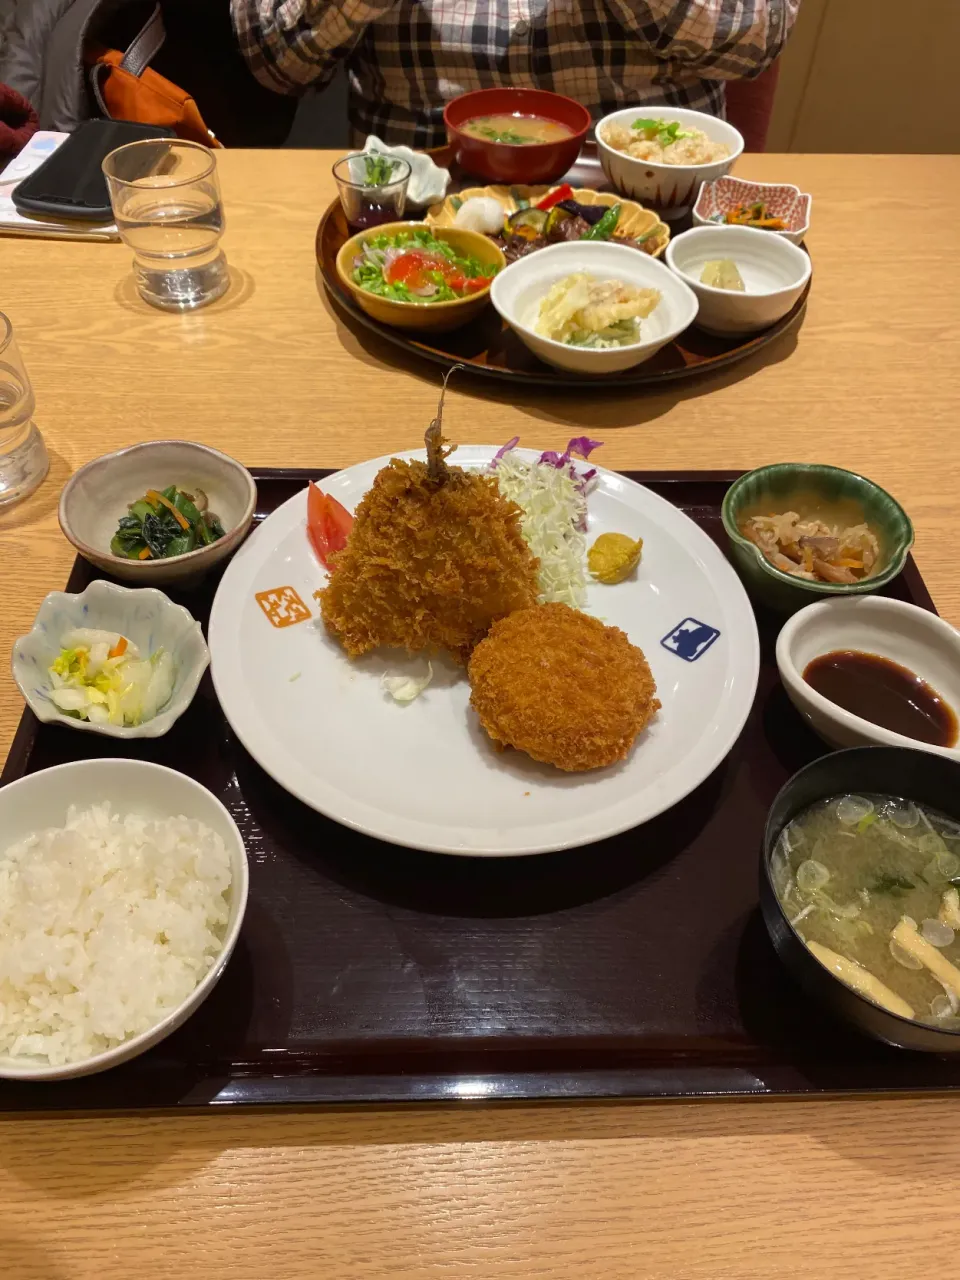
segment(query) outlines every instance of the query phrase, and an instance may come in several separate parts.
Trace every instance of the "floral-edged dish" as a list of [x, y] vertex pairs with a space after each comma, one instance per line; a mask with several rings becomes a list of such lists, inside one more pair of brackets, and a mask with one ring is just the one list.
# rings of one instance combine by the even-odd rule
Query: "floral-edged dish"
[[[189, 707], [211, 659], [199, 624], [185, 608], [175, 604], [162, 592], [153, 588], [132, 589], [97, 579], [79, 594], [52, 592], [43, 601], [30, 632], [13, 642], [11, 672], [25, 700], [40, 721], [121, 739], [152, 738], [164, 735]], [[137, 645], [144, 657], [162, 648], [171, 654], [175, 670], [173, 694], [151, 719], [137, 725], [98, 724], [69, 715], [57, 708], [49, 696], [52, 685], [49, 668], [61, 651], [61, 637], [69, 630], [82, 627], [118, 632]]]
[[724, 225], [724, 215], [741, 205], [761, 201], [766, 204], [772, 216], [782, 219], [786, 225], [785, 230], [769, 232], [799, 245], [809, 231], [813, 197], [790, 184], [763, 184], [728, 176], [724, 176], [703, 185], [693, 209], [693, 223], [699, 226]]
[[414, 150], [404, 145], [390, 146], [374, 135], [368, 135], [360, 154], [380, 154], [407, 162], [410, 166], [411, 174], [407, 190], [407, 204], [420, 208], [434, 203], [443, 199], [450, 182], [450, 171], [437, 165], [428, 153]]
[[[621, 205], [621, 214], [612, 243], [621, 236], [637, 240], [649, 234], [653, 247], [646, 251], [650, 257], [661, 257], [670, 239], [670, 229], [652, 210], [612, 192], [600, 192], [592, 189], [574, 188], [570, 198], [584, 205]], [[453, 227], [459, 205], [473, 197], [492, 197], [500, 203], [508, 216], [519, 209], [521, 200], [536, 203], [558, 188], [558, 184], [546, 185], [495, 185], [467, 188], [447, 197], [429, 208], [424, 219], [428, 225], [438, 227]]]

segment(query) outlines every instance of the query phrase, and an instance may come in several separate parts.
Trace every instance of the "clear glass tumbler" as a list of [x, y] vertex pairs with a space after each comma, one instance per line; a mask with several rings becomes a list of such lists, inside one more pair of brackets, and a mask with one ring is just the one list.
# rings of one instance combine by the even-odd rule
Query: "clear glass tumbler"
[[28, 496], [41, 484], [49, 469], [49, 461], [43, 440], [32, 419], [35, 404], [33, 391], [8, 318], [0, 312], [0, 510]]
[[337, 184], [342, 207], [351, 230], [357, 232], [402, 219], [404, 211], [411, 168], [407, 161], [374, 153], [353, 153], [334, 163], [333, 174]]
[[219, 244], [225, 226], [214, 153], [202, 145], [174, 138], [138, 141], [117, 148], [104, 159], [102, 167], [108, 184], [114, 217], [123, 242], [134, 252], [134, 272], [139, 292], [146, 301], [165, 310], [188, 310], [202, 306], [221, 296], [230, 285], [226, 260]]

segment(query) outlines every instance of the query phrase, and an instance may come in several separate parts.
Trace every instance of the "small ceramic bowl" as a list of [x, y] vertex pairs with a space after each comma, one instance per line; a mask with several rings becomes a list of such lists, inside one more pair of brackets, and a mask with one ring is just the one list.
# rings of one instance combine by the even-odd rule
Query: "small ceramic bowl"
[[[190, 705], [209, 662], [209, 653], [198, 622], [184, 609], [157, 589], [130, 589], [97, 579], [80, 594], [50, 593], [43, 602], [30, 632], [13, 642], [11, 665], [14, 679], [28, 704], [41, 722], [62, 724], [70, 728], [121, 739], [152, 738], [164, 735]], [[99, 725], [64, 714], [50, 699], [51, 681], [48, 668], [61, 651], [61, 637], [70, 630], [82, 627], [120, 632], [136, 645], [144, 657], [162, 648], [171, 654], [175, 667], [175, 685], [170, 699], [152, 719], [136, 726]]]
[[[490, 296], [499, 314], [533, 353], [550, 365], [577, 373], [603, 375], [627, 369], [644, 362], [693, 323], [698, 305], [692, 291], [660, 262], [637, 250], [607, 242], [572, 242], [544, 248], [508, 266], [495, 280]], [[661, 291], [661, 300], [650, 316], [641, 321], [642, 342], [600, 350], [571, 346], [539, 335], [535, 330], [541, 300], [555, 283], [581, 270], [600, 280], [609, 279]]]
[[[444, 120], [457, 162], [464, 171], [490, 181], [506, 184], [552, 182], [564, 175], [576, 161], [592, 123], [590, 112], [576, 100], [541, 89], [517, 88], [495, 88], [470, 92], [450, 101], [444, 111]], [[569, 135], [551, 142], [523, 145], [504, 144], [477, 138], [463, 131], [463, 125], [479, 117], [490, 115], [538, 116], [564, 126]]]
[[839, 650], [852, 650], [885, 657], [908, 669], [936, 690], [955, 713], [960, 711], [960, 632], [935, 614], [907, 603], [876, 596], [825, 601], [805, 607], [790, 618], [781, 629], [775, 650], [781, 679], [793, 705], [825, 741], [834, 746], [889, 745], [930, 751], [960, 761], [960, 748], [928, 745], [870, 722], [842, 708], [813, 689], [802, 676], [807, 666], [817, 657]]
[[221, 836], [230, 856], [232, 882], [229, 892], [229, 913], [221, 951], [194, 990], [157, 1025], [87, 1060], [54, 1067], [46, 1059], [0, 1056], [0, 1078], [38, 1081], [72, 1079], [106, 1070], [135, 1058], [170, 1035], [198, 1009], [220, 979], [234, 950], [245, 912], [248, 893], [248, 863], [242, 836], [226, 808], [210, 791], [186, 775], [158, 764], [128, 759], [95, 759], [70, 762], [25, 776], [0, 790], [0, 854], [32, 833], [64, 825], [70, 806], [87, 809], [106, 800], [121, 817], [134, 814], [156, 819], [183, 816], [200, 821]]
[[[727, 173], [743, 151], [745, 141], [739, 131], [727, 122], [711, 115], [693, 110], [665, 107], [632, 107], [619, 110], [602, 118], [597, 125], [596, 134], [599, 159], [606, 177], [617, 190], [673, 218], [678, 218], [687, 211], [696, 199], [702, 184], [716, 179]], [[632, 157], [608, 145], [604, 138], [607, 129], [612, 123], [630, 128], [637, 119], [661, 115], [665, 120], [698, 129], [713, 141], [725, 144], [730, 153], [722, 159], [708, 164], [680, 165], [657, 163]]]
[[[820, 598], [869, 594], [886, 585], [902, 571], [915, 537], [912, 523], [900, 505], [881, 487], [863, 476], [826, 464], [784, 463], [763, 466], [742, 476], [731, 485], [723, 499], [721, 515], [730, 543], [732, 560], [746, 586], [758, 602], [780, 613], [792, 613]], [[740, 531], [740, 524], [751, 515], [796, 510], [802, 516], [814, 516], [822, 512], [827, 520], [851, 524], [866, 522], [878, 538], [880, 553], [876, 573], [855, 584], [834, 584], [802, 579], [777, 569], [767, 560], [758, 546]]]
[[888, 1044], [908, 1049], [939, 1053], [960, 1053], [960, 1032], [902, 1017], [861, 995], [837, 977], [811, 953], [787, 917], [774, 889], [772, 869], [783, 829], [810, 805], [837, 795], [871, 793], [904, 798], [924, 804], [960, 821], [960, 766], [953, 760], [932, 757], [924, 752], [896, 747], [863, 747], [825, 755], [799, 771], [782, 788], [769, 811], [763, 840], [760, 874], [760, 907], [768, 933], [781, 960], [810, 998], [824, 1005], [841, 1021]]
[[764, 202], [772, 216], [780, 218], [785, 224], [784, 230], [767, 232], [799, 245], [809, 231], [812, 206], [812, 197], [791, 184], [764, 184], [751, 182], [730, 176], [725, 176], [703, 185], [693, 210], [693, 221], [696, 226], [724, 225], [724, 215], [745, 204]]
[[[248, 470], [228, 455], [198, 443], [176, 440], [161, 440], [142, 443], [98, 458], [84, 465], [68, 480], [61, 493], [58, 513], [61, 530], [82, 556], [112, 577], [147, 587], [199, 579], [238, 548], [250, 527], [256, 507], [257, 488]], [[226, 536], [210, 545], [173, 558], [138, 561], [114, 555], [109, 548], [120, 518], [127, 514], [128, 506], [143, 496], [148, 489], [164, 489], [174, 484], [190, 493], [199, 488], [207, 494], [210, 510], [219, 516]]]
[[[674, 238], [667, 247], [666, 262], [697, 295], [699, 306], [697, 326], [712, 334], [722, 336], [746, 335], [766, 329], [791, 311], [811, 279], [811, 262], [809, 256], [790, 242], [762, 230], [731, 226], [697, 227]], [[705, 263], [719, 259], [734, 260], [744, 281], [745, 291], [727, 290], [701, 283]]]
[[[339, 279], [363, 311], [379, 322], [394, 328], [423, 332], [443, 332], [459, 328], [477, 316], [487, 305], [490, 295], [489, 287], [461, 298], [435, 303], [411, 303], [384, 298], [363, 289], [352, 279], [354, 259], [360, 255], [365, 241], [382, 233], [391, 236], [424, 229], [423, 222], [397, 222], [386, 224], [357, 234], [346, 241], [337, 254], [336, 268]], [[451, 245], [458, 253], [468, 255], [499, 270], [505, 266], [505, 258], [499, 247], [489, 238], [477, 232], [456, 228], [430, 227], [437, 239]]]

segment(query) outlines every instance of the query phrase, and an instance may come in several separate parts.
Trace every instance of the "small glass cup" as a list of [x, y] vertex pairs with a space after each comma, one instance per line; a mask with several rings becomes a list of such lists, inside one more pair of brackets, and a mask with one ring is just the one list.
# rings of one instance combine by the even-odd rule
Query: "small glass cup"
[[48, 473], [49, 461], [43, 440], [32, 419], [35, 404], [33, 391], [8, 318], [0, 312], [0, 511], [19, 501], [36, 491]]
[[[351, 230], [355, 232], [403, 219], [411, 167], [407, 161], [377, 153], [356, 152], [346, 156], [333, 165], [333, 174], [337, 183], [342, 207]], [[381, 174], [367, 173], [367, 161], [376, 161], [385, 169]], [[387, 179], [378, 181], [378, 176]]]
[[174, 138], [139, 141], [127, 144], [108, 154], [101, 165], [107, 181], [115, 220], [123, 242], [134, 252], [134, 272], [139, 293], [148, 302], [160, 308], [183, 311], [201, 307], [221, 296], [230, 285], [226, 260], [219, 244], [225, 226], [214, 153], [200, 144]]

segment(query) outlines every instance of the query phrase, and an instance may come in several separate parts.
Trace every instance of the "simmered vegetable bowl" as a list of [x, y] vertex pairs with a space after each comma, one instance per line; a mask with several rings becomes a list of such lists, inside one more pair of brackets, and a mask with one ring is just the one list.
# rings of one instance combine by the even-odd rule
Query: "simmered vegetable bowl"
[[392, 235], [385, 233], [368, 237], [353, 262], [352, 277], [355, 283], [365, 291], [393, 301], [426, 305], [463, 298], [487, 289], [498, 268], [493, 264], [486, 264], [471, 256], [459, 254], [451, 244], [437, 238], [426, 226]]

